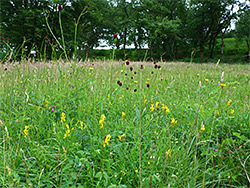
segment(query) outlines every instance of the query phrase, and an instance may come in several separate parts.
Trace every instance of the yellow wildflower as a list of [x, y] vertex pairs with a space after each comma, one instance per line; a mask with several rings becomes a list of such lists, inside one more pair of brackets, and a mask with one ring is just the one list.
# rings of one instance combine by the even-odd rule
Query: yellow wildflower
[[120, 136], [118, 136], [118, 137], [121, 142], [122, 140], [125, 136], [125, 134], [124, 134]]
[[109, 102], [109, 106], [112, 106], [112, 104], [113, 103]]
[[125, 117], [126, 114], [123, 112], [122, 113], [122, 117]]
[[138, 170], [135, 170], [136, 173], [138, 173]]
[[227, 104], [228, 107], [231, 103], [233, 101], [230, 99]]
[[234, 110], [231, 109], [229, 112], [229, 115], [233, 115], [234, 114]]
[[169, 157], [167, 156], [171, 157], [171, 150], [169, 148], [168, 150], [165, 154], [165, 158]]
[[149, 77], [147, 80], [148, 81], [150, 81]]
[[135, 84], [139, 83], [137, 82], [139, 81], [134, 81]]
[[173, 126], [177, 124], [177, 120], [176, 120], [173, 118], [171, 118], [171, 123]]
[[220, 85], [222, 88], [226, 86], [226, 84], [220, 84]]
[[125, 70], [121, 70], [121, 73], [125, 72], [123, 71]]
[[100, 129], [104, 129], [103, 128], [105, 117], [105, 115], [103, 113], [101, 116], [100, 122], [99, 120]]
[[125, 176], [127, 174], [123, 171], [120, 172]]
[[148, 166], [150, 163], [150, 161], [148, 161]]
[[218, 115], [220, 115], [219, 110], [217, 110], [215, 111], [216, 115], [220, 116]]
[[94, 69], [95, 68], [90, 68], [90, 71], [93, 71]]
[[106, 145], [106, 144], [109, 145], [108, 141], [109, 142], [111, 138], [111, 136], [112, 135], [108, 134], [105, 139], [105, 141], [103, 141], [103, 147], [107, 146]]
[[151, 110], [152, 113], [154, 110], [154, 105], [152, 103], [150, 108]]
[[155, 107], [156, 108], [158, 108], [159, 102], [156, 102]]
[[205, 79], [206, 82], [208, 82], [208, 79]]
[[201, 129], [200, 129], [203, 133], [205, 130], [205, 125], [202, 123]]
[[198, 77], [201, 75], [197, 74], [197, 78]]
[[65, 115], [67, 114], [63, 113], [62, 112], [61, 118], [61, 122], [65, 122], [66, 121], [65, 118], [66, 118]]
[[28, 135], [28, 130], [29, 126], [25, 126], [24, 133], [25, 134], [24, 137], [26, 138]]

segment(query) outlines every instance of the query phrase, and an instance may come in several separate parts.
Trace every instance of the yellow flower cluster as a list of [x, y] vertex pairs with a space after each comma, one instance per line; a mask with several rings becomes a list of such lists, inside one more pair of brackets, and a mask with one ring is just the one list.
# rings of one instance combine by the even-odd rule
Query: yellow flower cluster
[[26, 138], [28, 135], [28, 130], [29, 126], [25, 126], [24, 133], [25, 134], [24, 137]]
[[104, 123], [105, 121], [104, 122], [105, 118], [105, 115], [103, 114], [102, 113], [101, 118], [99, 122], [100, 128], [102, 131]]
[[220, 115], [219, 110], [217, 110], [215, 111], [216, 115], [220, 116], [218, 115]]
[[154, 105], [152, 103], [150, 108], [151, 110], [152, 113], [154, 110]]
[[233, 115], [234, 111], [234, 110], [231, 109], [229, 112], [229, 115]]
[[109, 142], [111, 138], [111, 136], [112, 135], [108, 134], [105, 139], [105, 141], [103, 141], [103, 147], [106, 147], [104, 146], [109, 145], [108, 141]]
[[67, 117], [65, 115], [67, 114], [63, 113], [62, 113], [61, 117], [61, 121], [62, 123], [66, 121], [65, 118]]
[[67, 129], [64, 136], [64, 139], [70, 136], [70, 133], [69, 135], [70, 131], [69, 126], [70, 125], [66, 124]]
[[227, 106], [231, 106], [230, 105], [232, 101], [231, 99], [230, 99], [227, 104]]
[[166, 112], [167, 113], [171, 112], [170, 111], [168, 107], [166, 105], [162, 104], [162, 110]]
[[171, 150], [169, 148], [168, 150], [165, 154], [165, 158], [169, 157], [167, 156], [171, 157]]
[[205, 131], [205, 125], [203, 123], [200, 130], [203, 132]]
[[122, 117], [125, 117], [126, 114], [123, 112], [122, 113]]
[[171, 122], [172, 126], [176, 125], [177, 124], [177, 120], [176, 120], [173, 118], [171, 118]]

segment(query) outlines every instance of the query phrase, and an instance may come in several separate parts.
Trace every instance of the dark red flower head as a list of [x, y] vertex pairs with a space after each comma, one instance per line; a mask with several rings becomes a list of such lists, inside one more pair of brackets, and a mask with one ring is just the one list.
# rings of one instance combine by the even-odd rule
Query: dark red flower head
[[127, 59], [126, 61], [126, 65], [129, 65], [129, 61]]
[[147, 85], [148, 89], [150, 85], [148, 83]]
[[1, 39], [3, 40], [4, 39], [1, 35]]
[[95, 56], [91, 57], [94, 59], [95, 59]]
[[7, 37], [7, 40], [9, 40], [9, 37]]
[[62, 5], [58, 5], [58, 10], [61, 12], [63, 9]]
[[163, 58], [163, 62], [166, 62], [165, 58], [164, 60]]
[[140, 68], [143, 69], [144, 68], [142, 64]]
[[115, 34], [113, 36], [115, 40], [117, 38], [117, 34]]
[[158, 65], [156, 63], [154, 67], [156, 70], [158, 67]]
[[157, 68], [160, 69], [161, 67], [159, 64]]
[[130, 70], [133, 71], [133, 67], [130, 67]]

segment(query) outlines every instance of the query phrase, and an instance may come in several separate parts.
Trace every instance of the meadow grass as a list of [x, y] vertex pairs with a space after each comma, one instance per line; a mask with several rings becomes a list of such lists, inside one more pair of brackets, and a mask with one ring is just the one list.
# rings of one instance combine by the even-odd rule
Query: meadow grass
[[111, 67], [109, 62], [95, 61], [91, 62], [59, 62], [16, 63], [0, 65], [0, 150], [1, 154], [0, 167], [0, 182], [3, 187], [177, 187], [250, 187], [250, 130], [249, 108], [250, 78], [250, 65], [227, 65], [175, 63], [130, 62], [113, 62]]

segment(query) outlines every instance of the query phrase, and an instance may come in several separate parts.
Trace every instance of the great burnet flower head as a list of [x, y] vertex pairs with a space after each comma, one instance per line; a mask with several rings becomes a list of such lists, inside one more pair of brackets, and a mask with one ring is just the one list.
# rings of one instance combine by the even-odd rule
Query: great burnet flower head
[[62, 5], [58, 5], [58, 9], [60, 13], [63, 9]]

